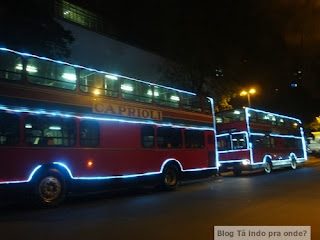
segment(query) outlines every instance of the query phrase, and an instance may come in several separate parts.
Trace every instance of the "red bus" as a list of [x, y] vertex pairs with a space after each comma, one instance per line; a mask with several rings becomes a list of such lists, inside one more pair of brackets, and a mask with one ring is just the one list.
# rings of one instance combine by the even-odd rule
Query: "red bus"
[[157, 177], [161, 185], [167, 189], [175, 189], [180, 181], [192, 172], [213, 174], [218, 168], [214, 119], [213, 114], [213, 99], [200, 97], [193, 93], [105, 72], [8, 49], [0, 47], [0, 146], [1, 155], [0, 184], [27, 184], [32, 187], [33, 194], [39, 203], [46, 206], [56, 205], [62, 201], [75, 183], [94, 180], [130, 179], [151, 176]]
[[220, 171], [225, 171], [232, 170], [236, 176], [244, 170], [264, 169], [266, 173], [270, 173], [274, 168], [285, 167], [290, 167], [295, 170], [297, 165], [307, 160], [306, 145], [302, 123], [299, 119], [256, 109], [245, 107], [247, 108], [225, 111], [216, 114], [217, 140]]

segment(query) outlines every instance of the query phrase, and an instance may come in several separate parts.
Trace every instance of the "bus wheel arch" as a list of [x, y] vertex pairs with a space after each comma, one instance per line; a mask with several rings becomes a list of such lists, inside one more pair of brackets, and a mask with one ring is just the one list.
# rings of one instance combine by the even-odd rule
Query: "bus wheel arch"
[[264, 166], [264, 172], [268, 174], [270, 174], [272, 172], [273, 168], [272, 159], [271, 155], [265, 155], [264, 160], [263, 158]]
[[64, 201], [67, 195], [68, 189], [68, 184], [71, 179], [61, 167], [50, 164], [47, 164], [42, 166], [40, 171], [37, 171], [31, 182], [32, 186], [32, 194], [35, 201], [36, 205], [43, 207], [53, 207], [57, 206]]
[[166, 190], [175, 190], [179, 185], [181, 181], [182, 175], [181, 163], [178, 161], [174, 159], [171, 160], [166, 162], [165, 162], [162, 167], [161, 180], [161, 186]]
[[294, 171], [297, 167], [297, 158], [295, 154], [293, 153], [291, 153], [290, 156], [291, 161], [290, 166]]

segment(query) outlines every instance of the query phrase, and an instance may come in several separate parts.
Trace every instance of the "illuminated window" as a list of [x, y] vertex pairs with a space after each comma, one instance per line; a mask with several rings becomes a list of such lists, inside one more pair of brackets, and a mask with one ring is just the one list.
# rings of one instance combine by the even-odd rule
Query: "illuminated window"
[[95, 14], [89, 11], [70, 3], [65, 1], [56, 1], [55, 4], [55, 12], [57, 16], [64, 19], [78, 24], [94, 31], [98, 32], [102, 32], [104, 31], [102, 18]]
[[152, 126], [142, 126], [141, 129], [141, 142], [143, 147], [147, 148], [154, 147], [155, 143], [154, 132], [154, 127]]
[[155, 93], [155, 102], [156, 104], [166, 106], [175, 108], [179, 108], [179, 104], [180, 100], [179, 94], [177, 91], [161, 87], [155, 86], [154, 89], [154, 91], [158, 93], [157, 96]]
[[121, 86], [121, 90], [122, 96], [124, 99], [141, 102], [147, 103], [151, 103], [152, 101], [152, 89], [151, 85], [148, 84], [135, 81], [126, 79], [122, 79]]
[[199, 130], [185, 130], [184, 134], [185, 138], [185, 144], [186, 148], [204, 148], [205, 144], [204, 139], [204, 132]]
[[0, 77], [1, 79], [12, 80], [20, 80], [23, 70], [22, 59], [19, 55], [12, 53], [8, 52], [0, 51]]
[[28, 81], [35, 84], [71, 90], [76, 90], [76, 82], [77, 80], [75, 68], [70, 66], [42, 60], [35, 58], [28, 59], [26, 70]]
[[81, 146], [94, 147], [98, 146], [100, 141], [100, 131], [99, 124], [97, 121], [91, 120], [82, 120], [80, 123], [80, 144]]
[[58, 146], [74, 146], [76, 141], [76, 124], [74, 119], [66, 118], [62, 118], [39, 116], [27, 116], [25, 119], [25, 142], [30, 145], [45, 146], [51, 146], [49, 147]]
[[164, 127], [159, 127], [157, 130], [157, 139], [158, 147], [163, 148], [181, 148], [182, 146], [182, 138], [181, 129], [176, 128]]
[[119, 79], [115, 76], [98, 73], [92, 71], [86, 70], [80, 70], [80, 90], [84, 92], [96, 94], [94, 95], [100, 95], [114, 97], [118, 97], [119, 93]]
[[242, 149], [247, 149], [247, 142], [246, 135], [244, 134], [232, 134], [231, 137], [232, 135], [232, 140], [233, 150]]
[[0, 145], [14, 145], [18, 143], [19, 142], [20, 132], [20, 123], [18, 115], [1, 112], [0, 113]]

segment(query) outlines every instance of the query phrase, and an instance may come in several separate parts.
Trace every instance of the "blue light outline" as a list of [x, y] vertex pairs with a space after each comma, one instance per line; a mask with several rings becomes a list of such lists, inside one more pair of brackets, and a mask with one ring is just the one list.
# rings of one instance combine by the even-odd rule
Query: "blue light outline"
[[283, 115], [269, 112], [263, 110], [250, 108], [251, 107], [247, 107], [244, 109], [252, 110], [252, 111], [264, 113], [269, 114], [283, 118], [285, 118], [297, 121], [298, 122], [301, 124], [302, 124], [301, 120], [296, 118]]
[[[85, 177], [74, 177], [69, 167], [65, 164], [61, 162], [52, 162], [52, 164], [58, 165], [64, 168], [68, 173], [70, 178], [74, 180], [100, 180], [119, 179], [123, 179], [130, 178], [147, 176], [156, 175], [162, 174], [165, 167], [169, 162], [176, 162], [179, 166], [181, 171], [184, 172], [192, 172], [208, 170], [218, 170], [218, 167], [199, 168], [189, 169], [183, 169], [182, 164], [177, 160], [173, 158], [169, 158], [163, 162], [161, 166], [160, 171], [150, 172], [138, 174], [131, 174], [119, 175], [107, 176]], [[37, 167], [33, 169], [27, 180], [17, 181], [10, 181], [0, 182], [0, 185], [3, 184], [27, 183], [31, 181], [34, 175], [43, 165], [38, 165]], [[51, 163], [47, 163], [45, 164], [49, 164]]]
[[9, 111], [17, 113], [25, 113], [40, 114], [54, 116], [67, 117], [71, 117], [80, 119], [84, 119], [102, 121], [119, 122], [123, 123], [140, 124], [144, 124], [162, 126], [168, 127], [179, 128], [197, 130], [203, 130], [214, 131], [215, 129], [208, 127], [203, 127], [189, 126], [179, 125], [168, 123], [158, 123], [151, 120], [142, 121], [128, 120], [123, 119], [119, 118], [96, 117], [86, 116], [81, 116], [70, 114], [64, 114], [57, 112], [50, 112], [43, 110], [32, 110], [25, 108], [19, 109], [9, 108], [5, 106], [0, 105], [0, 110]]
[[170, 87], [165, 86], [154, 83], [149, 82], [142, 80], [129, 77], [118, 74], [115, 74], [103, 71], [90, 68], [80, 65], [72, 64], [67, 62], [51, 59], [46, 57], [42, 57], [32, 54], [28, 53], [24, 53], [10, 49], [6, 48], [0, 48], [1, 51], [11, 52], [16, 54], [28, 57], [32, 57], [47, 61], [70, 66], [75, 68], [84, 69], [90, 71], [99, 73], [103, 74], [107, 74], [113, 76], [127, 79], [142, 83], [148, 84], [148, 85], [160, 87], [172, 90], [191, 95], [196, 95], [195, 93]]
[[[256, 163], [254, 162], [253, 153], [253, 145], [251, 141], [249, 140], [251, 135], [256, 136], [266, 136], [266, 134], [262, 133], [251, 133], [250, 123], [249, 118], [249, 110], [255, 111], [256, 112], [260, 112], [273, 115], [274, 116], [278, 116], [278, 117], [290, 119], [298, 122], [302, 124], [301, 120], [291, 117], [287, 116], [256, 109], [246, 107], [245, 110], [245, 115], [247, 127], [247, 131], [243, 131], [248, 133], [248, 148], [250, 151], [250, 164], [253, 165], [258, 165], [265, 164], [267, 156], [268, 157], [270, 157], [271, 161], [276, 161], [278, 165], [279, 160], [273, 160], [272, 156], [267, 154], [264, 157], [262, 162], [258, 162]], [[303, 128], [301, 126], [300, 128], [300, 132], [301, 136], [300, 137], [292, 135], [283, 135], [270, 133], [269, 136], [276, 137], [290, 138], [297, 139], [301, 139], [302, 142], [303, 158], [297, 158], [295, 153], [291, 152], [289, 155], [290, 158], [281, 160], [279, 161], [292, 161], [293, 157], [293, 155], [295, 160], [302, 160], [298, 162], [302, 162], [307, 160], [306, 142], [305, 141]], [[230, 152], [243, 151], [243, 149], [239, 150], [218, 151], [219, 155], [221, 152], [221, 154]], [[217, 139], [219, 137], [240, 133], [239, 134], [242, 132], [235, 132], [237, 133], [233, 133], [229, 134], [230, 133], [221, 134], [217, 135]], [[233, 162], [236, 160], [229, 160], [231, 161], [226, 160], [228, 161], [219, 161], [219, 164], [224, 163]]]

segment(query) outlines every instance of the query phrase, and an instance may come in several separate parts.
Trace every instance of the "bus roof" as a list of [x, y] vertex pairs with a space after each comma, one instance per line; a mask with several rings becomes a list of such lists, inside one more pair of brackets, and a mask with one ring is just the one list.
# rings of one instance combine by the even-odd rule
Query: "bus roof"
[[110, 75], [115, 77], [119, 77], [147, 84], [154, 86], [160, 87], [172, 90], [178, 91], [178, 92], [192, 95], [196, 95], [195, 93], [170, 87], [142, 80], [129, 77], [118, 74], [110, 73], [108, 72], [95, 69], [86, 67], [81, 65], [72, 64], [64, 61], [55, 60], [50, 58], [38, 56], [33, 54], [27, 53], [25, 53], [17, 51], [3, 47], [0, 47], [0, 51], [2, 51], [11, 52], [22, 56], [31, 57], [37, 58], [42, 60], [49, 61], [60, 64], [71, 66], [75, 68], [85, 69], [86, 70], [96, 72], [98, 73]]

